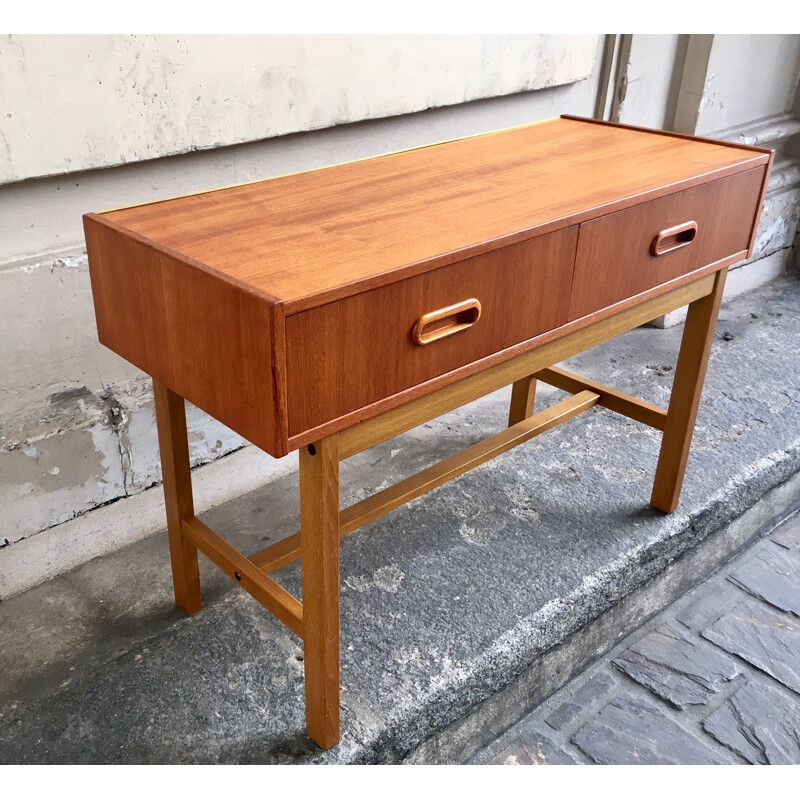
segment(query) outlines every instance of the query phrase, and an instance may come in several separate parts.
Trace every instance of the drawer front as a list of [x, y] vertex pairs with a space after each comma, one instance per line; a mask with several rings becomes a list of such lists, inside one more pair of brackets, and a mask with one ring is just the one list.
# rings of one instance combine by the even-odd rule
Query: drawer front
[[577, 238], [577, 225], [564, 230], [507, 247], [288, 317], [286, 321], [289, 436], [293, 436], [564, 324], [567, 318], [571, 277]]
[[[570, 303], [569, 320], [574, 320], [739, 252], [747, 251], [759, 201], [765, 168], [760, 167], [592, 220], [580, 226], [576, 263]], [[694, 231], [689, 223], [697, 223]]]

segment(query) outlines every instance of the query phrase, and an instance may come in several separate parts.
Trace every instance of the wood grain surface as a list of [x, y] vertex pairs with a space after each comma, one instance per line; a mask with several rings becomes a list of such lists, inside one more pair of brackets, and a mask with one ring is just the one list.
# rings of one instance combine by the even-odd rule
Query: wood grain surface
[[286, 302], [288, 314], [476, 254], [754, 166], [767, 163], [769, 156], [763, 151], [568, 119], [555, 120], [333, 167], [106, 213], [104, 218]]
[[[197, 553], [200, 549], [304, 640], [307, 732], [324, 749], [334, 745], [340, 737], [340, 536], [598, 403], [665, 431], [651, 503], [667, 512], [677, 505], [726, 272], [750, 248], [772, 156], [770, 151], [566, 118], [261, 182], [84, 217], [99, 341], [153, 376], [177, 603], [189, 614], [201, 608]], [[194, 516], [183, 397], [276, 457], [300, 448], [301, 533], [247, 558]], [[340, 512], [339, 461], [510, 383], [514, 383], [508, 429]], [[551, 366], [687, 302], [691, 304], [668, 411]], [[301, 556], [303, 604], [266, 573]], [[532, 417], [537, 376], [576, 394]]]
[[[530, 240], [288, 317], [286, 321], [289, 413], [290, 436], [316, 426], [557, 327], [566, 322], [577, 229], [573, 228]], [[473, 297], [481, 303], [481, 317], [474, 325], [451, 336], [418, 346], [411, 337], [416, 323], [423, 315]]]
[[[87, 214], [84, 220], [100, 342], [276, 457], [434, 390], [741, 259], [750, 246], [771, 153], [762, 149], [564, 118], [347, 164], [101, 214]], [[481, 317], [453, 335], [415, 346], [410, 333], [419, 318], [470, 298], [481, 302]], [[690, 218], [698, 220], [698, 235], [691, 244], [654, 258], [650, 252], [653, 236]]]
[[280, 366], [284, 324], [278, 310], [263, 299], [165, 252], [161, 252], [134, 238], [121, 235], [100, 218], [85, 217], [84, 221], [99, 341], [171, 389], [274, 456], [285, 454], [286, 436], [281, 421], [283, 402]]
[[652, 320], [656, 317], [706, 296], [713, 291], [716, 276], [708, 275], [659, 295], [619, 308], [617, 312], [587, 324], [582, 319], [581, 324], [563, 326], [561, 333], [538, 346], [515, 354], [513, 358], [499, 359], [475, 373], [456, 381], [440, 382], [421, 391], [415, 390], [403, 398], [403, 402], [389, 407], [381, 413], [366, 415], [364, 421], [344, 426], [339, 436], [339, 450], [342, 460], [510, 384], [520, 380]]
[[670, 399], [651, 498], [651, 505], [667, 513], [674, 511], [678, 505], [710, 354], [727, 276], [726, 269], [716, 273], [713, 293], [689, 303]]
[[339, 472], [340, 460], [337, 435], [333, 435], [301, 450], [299, 457], [301, 521], [300, 539], [302, 560], [304, 639], [304, 659], [307, 729], [309, 736], [326, 750], [340, 739], [340, 627]]
[[194, 510], [188, 440], [185, 412], [185, 400], [154, 379], [153, 388], [162, 470], [162, 479], [172, 567], [174, 593], [176, 605], [189, 616], [202, 609], [202, 601], [197, 548], [182, 534], [181, 525], [183, 520], [194, 516]]
[[[581, 225], [571, 295], [569, 319], [576, 319], [728, 256], [748, 249], [764, 176], [764, 166], [604, 216]], [[651, 248], [659, 233], [689, 221], [697, 222], [697, 232], [693, 241], [683, 247], [655, 256]]]

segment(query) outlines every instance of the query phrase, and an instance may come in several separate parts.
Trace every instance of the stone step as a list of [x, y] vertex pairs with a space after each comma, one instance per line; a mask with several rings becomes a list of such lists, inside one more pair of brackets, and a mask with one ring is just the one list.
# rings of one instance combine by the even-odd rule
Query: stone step
[[800, 663], [800, 615], [796, 611], [800, 593], [800, 514], [795, 514], [719, 569], [709, 578], [649, 621], [473, 757], [469, 763], [504, 765], [567, 763], [612, 764], [800, 764], [800, 689], [796, 664]]

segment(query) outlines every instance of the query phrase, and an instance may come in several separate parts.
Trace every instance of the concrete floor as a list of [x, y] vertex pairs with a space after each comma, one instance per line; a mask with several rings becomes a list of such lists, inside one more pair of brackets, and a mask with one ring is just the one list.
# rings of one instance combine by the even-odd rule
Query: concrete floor
[[[660, 434], [598, 408], [389, 515], [342, 541], [342, 742], [324, 754], [304, 734], [301, 642], [211, 565], [202, 565], [205, 609], [186, 619], [173, 608], [166, 539], [163, 533], [97, 560], [0, 604], [0, 761], [8, 763], [315, 762], [462, 761], [605, 650], [755, 536], [772, 518], [800, 502], [800, 281], [786, 277], [723, 307], [680, 509], [668, 517], [648, 507]], [[343, 465], [343, 506], [504, 427], [509, 393], [506, 389], [352, 459]], [[568, 362], [574, 370], [666, 406], [681, 331], [641, 328]], [[298, 530], [296, 477], [291, 476], [206, 514], [205, 520], [247, 553]], [[283, 586], [300, 596], [299, 570], [295, 564], [277, 574]], [[537, 407], [549, 405], [562, 394], [543, 389]]]

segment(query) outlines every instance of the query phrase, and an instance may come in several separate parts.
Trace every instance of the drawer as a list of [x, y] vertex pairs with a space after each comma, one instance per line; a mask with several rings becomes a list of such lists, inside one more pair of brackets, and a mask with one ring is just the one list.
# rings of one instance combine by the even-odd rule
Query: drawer
[[[577, 319], [729, 256], [747, 251], [759, 203], [765, 168], [759, 167], [601, 217], [580, 225], [576, 262], [570, 302], [569, 320]], [[656, 248], [657, 238], [665, 231]]]
[[289, 436], [293, 436], [564, 324], [567, 318], [572, 267], [577, 239], [577, 226], [535, 238], [287, 317], [286, 323]]

